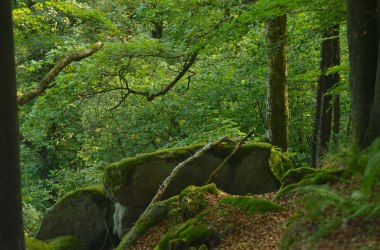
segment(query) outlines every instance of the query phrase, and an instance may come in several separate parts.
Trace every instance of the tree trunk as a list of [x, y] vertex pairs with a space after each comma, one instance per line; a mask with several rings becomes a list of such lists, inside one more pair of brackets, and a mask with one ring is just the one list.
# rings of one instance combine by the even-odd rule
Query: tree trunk
[[267, 121], [267, 131], [270, 142], [274, 145], [279, 147], [285, 151], [288, 149], [288, 122], [289, 118], [288, 101], [287, 65], [287, 43], [286, 16], [274, 17], [267, 22], [267, 37], [269, 49], [268, 82], [268, 98]]
[[19, 157], [19, 143], [16, 89], [15, 68], [11, 8], [11, 0], [1, 1], [0, 16], [0, 111], [0, 249], [4, 249], [15, 250], [24, 249], [24, 235], [22, 221], [22, 210]]
[[333, 135], [333, 140], [334, 144], [338, 144], [338, 136], [340, 132], [340, 121], [341, 113], [340, 100], [340, 96], [338, 93], [335, 97], [334, 104], [334, 111], [333, 109], [334, 114], [334, 118]]
[[332, 125], [332, 112], [334, 108], [333, 99], [332, 95], [328, 92], [339, 82], [340, 78], [339, 73], [335, 73], [326, 75], [328, 69], [332, 67], [340, 64], [340, 54], [339, 25], [335, 25], [332, 27], [326, 29], [323, 35], [324, 40], [321, 47], [321, 64], [320, 66], [322, 74], [319, 79], [319, 85], [321, 85], [322, 93], [322, 98], [320, 120], [319, 143], [318, 142], [317, 159], [327, 153], [328, 149], [328, 143], [330, 142]]
[[347, 0], [347, 18], [350, 74], [349, 81], [351, 96], [351, 105], [352, 129], [354, 142], [363, 148], [370, 145], [373, 140], [380, 135], [379, 126], [380, 128], [379, 101], [380, 76], [377, 75], [379, 49], [378, 26], [379, 19], [377, 9], [377, 0]]
[[317, 150], [319, 134], [320, 122], [321, 107], [322, 101], [322, 88], [318, 81], [317, 93], [316, 100], [316, 106], [314, 120], [313, 128], [311, 145], [310, 154], [310, 163], [312, 167], [316, 167], [317, 163]]
[[[328, 92], [339, 82], [340, 78], [339, 73], [327, 74], [328, 69], [332, 67], [340, 64], [340, 50], [339, 29], [339, 25], [335, 25], [326, 29], [323, 34], [323, 40], [321, 44], [321, 58], [320, 65], [321, 75], [318, 80], [318, 84], [316, 102], [316, 110], [314, 119], [314, 123], [311, 147], [311, 164], [314, 168], [319, 164], [319, 160], [328, 150], [328, 144], [330, 141], [332, 126], [332, 115], [334, 111], [334, 131], [339, 130], [339, 124], [340, 114], [339, 108], [340, 102], [333, 100], [333, 96]], [[338, 127], [335, 127], [336, 123]]]

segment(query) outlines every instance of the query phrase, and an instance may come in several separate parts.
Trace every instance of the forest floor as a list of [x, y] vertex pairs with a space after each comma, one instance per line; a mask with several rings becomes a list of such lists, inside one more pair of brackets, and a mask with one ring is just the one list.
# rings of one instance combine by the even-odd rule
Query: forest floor
[[[288, 219], [295, 215], [300, 208], [299, 195], [293, 194], [282, 197], [276, 202], [287, 210], [280, 212], [273, 212], [259, 213], [252, 215], [248, 215], [242, 211], [236, 208], [230, 208], [230, 220], [234, 225], [233, 229], [221, 242], [215, 249], [222, 250], [269, 250], [280, 249], [281, 240], [286, 230], [286, 226]], [[320, 241], [314, 249], [329, 250], [380, 249], [380, 217], [377, 223], [368, 225], [364, 222], [359, 221], [346, 223]], [[144, 235], [132, 246], [131, 250], [149, 250], [154, 248], [167, 231], [167, 221], [164, 221], [152, 228]], [[226, 193], [222, 193], [217, 196], [213, 195], [207, 196], [210, 206], [217, 206], [219, 200], [230, 195]], [[259, 195], [253, 195], [252, 197], [271, 200], [274, 196], [275, 192]], [[308, 225], [304, 228], [300, 228], [305, 232], [313, 230], [312, 225]], [[296, 248], [303, 250], [309, 249], [304, 247]], [[371, 229], [370, 233], [368, 229], [369, 225]], [[364, 246], [373, 246], [371, 247], [363, 247]]]
[[[232, 232], [225, 237], [217, 247], [212, 249], [224, 250], [231, 249], [278, 249], [281, 241], [282, 236], [285, 230], [285, 225], [288, 219], [294, 214], [296, 206], [296, 195], [281, 198], [277, 203], [287, 209], [282, 212], [274, 212], [260, 213], [252, 215], [248, 215], [239, 209], [230, 207], [230, 221], [234, 226]], [[132, 246], [131, 250], [149, 250], [154, 248], [167, 231], [167, 221], [164, 221], [152, 228]], [[211, 195], [207, 196], [208, 201], [211, 206], [216, 206], [219, 200], [230, 195], [226, 193], [222, 193], [217, 196]], [[272, 199], [276, 192], [265, 194], [252, 196], [253, 198]]]

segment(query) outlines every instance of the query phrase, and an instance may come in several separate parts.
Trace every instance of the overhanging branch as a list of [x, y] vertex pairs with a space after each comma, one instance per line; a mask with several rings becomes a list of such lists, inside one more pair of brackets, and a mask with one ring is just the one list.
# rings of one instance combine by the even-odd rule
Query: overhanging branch
[[30, 90], [23, 94], [17, 97], [17, 102], [20, 107], [33, 99], [38, 96], [44, 93], [51, 85], [50, 85], [58, 74], [66, 68], [71, 62], [75, 61], [79, 61], [92, 55], [101, 49], [103, 45], [101, 42], [99, 42], [86, 49], [81, 51], [75, 52], [65, 57], [57, 63], [55, 65], [43, 78], [37, 85]]

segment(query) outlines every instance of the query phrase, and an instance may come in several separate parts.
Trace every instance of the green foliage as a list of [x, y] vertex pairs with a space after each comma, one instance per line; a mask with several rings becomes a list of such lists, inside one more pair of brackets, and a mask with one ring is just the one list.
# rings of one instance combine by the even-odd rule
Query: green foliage
[[31, 237], [35, 236], [38, 231], [42, 218], [42, 214], [31, 205], [31, 204], [23, 202], [23, 217], [24, 231], [26, 236], [30, 236]]
[[280, 149], [276, 149], [275, 147], [272, 147], [270, 153], [271, 154], [269, 160], [269, 166], [274, 176], [280, 181], [284, 178], [283, 177], [286, 173], [288, 171], [293, 168], [293, 164], [292, 164], [291, 160], [282, 153], [281, 153]]
[[[143, 152], [151, 152], [165, 148], [191, 145], [215, 140], [226, 135], [238, 139], [255, 124], [256, 130], [252, 141], [265, 140], [266, 91], [267, 71], [267, 52], [264, 21], [274, 16], [288, 14], [289, 52], [289, 63], [290, 149], [294, 154], [291, 158], [299, 166], [308, 162], [309, 142], [313, 121], [315, 103], [316, 81], [319, 74], [321, 31], [335, 22], [341, 22], [345, 16], [344, 1], [292, 1], [288, 0], [262, 1], [253, 4], [248, 1], [171, 1], [165, 0], [131, 1], [93, 1], [85, 0], [33, 1], [19, 0], [13, 9], [17, 67], [18, 94], [25, 93], [37, 84], [57, 61], [74, 51], [81, 50], [98, 41], [105, 43], [102, 50], [82, 61], [72, 63], [54, 79], [48, 91], [20, 109], [20, 122], [22, 138], [23, 199], [40, 213], [69, 192], [88, 185], [100, 185], [102, 172], [107, 165]], [[342, 81], [333, 91], [340, 94], [342, 105], [342, 124], [349, 123], [349, 95], [347, 89], [347, 46], [344, 38], [346, 30], [342, 26], [342, 65], [329, 71], [340, 72]], [[145, 93], [158, 93], [177, 77], [189, 55], [196, 50], [198, 54], [196, 62], [166, 95], [149, 102], [142, 96], [127, 94], [128, 88]], [[290, 165], [277, 165], [278, 157], [272, 161], [277, 167], [276, 175], [280, 180]], [[163, 38], [153, 38], [152, 33], [156, 24], [162, 24]]]
[[222, 205], [231, 205], [238, 208], [244, 210], [248, 215], [252, 215], [256, 213], [269, 212], [279, 212], [284, 210], [284, 208], [279, 205], [276, 204], [271, 201], [263, 199], [259, 199], [246, 196], [239, 196], [235, 197], [228, 197], [221, 199], [219, 203]]
[[[283, 249], [287, 249], [299, 246], [303, 246], [310, 247], [343, 223], [351, 221], [358, 220], [370, 223], [380, 215], [380, 196], [376, 191], [380, 186], [380, 181], [379, 177], [380, 171], [379, 164], [380, 166], [380, 144], [378, 139], [368, 148], [364, 150], [355, 149], [354, 147], [344, 148], [339, 156], [344, 158], [351, 165], [347, 166], [353, 171], [353, 176], [344, 189], [337, 189], [326, 185], [320, 186], [310, 185], [296, 188], [296, 190], [303, 193], [303, 203], [305, 206], [305, 210], [302, 215], [292, 221], [283, 242]], [[311, 221], [315, 223], [315, 230], [302, 235], [294, 233]]]

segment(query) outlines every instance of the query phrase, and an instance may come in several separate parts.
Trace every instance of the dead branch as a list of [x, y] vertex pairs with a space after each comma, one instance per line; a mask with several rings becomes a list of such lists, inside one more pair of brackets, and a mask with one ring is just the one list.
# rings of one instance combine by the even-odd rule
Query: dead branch
[[210, 174], [208, 179], [205, 184], [209, 184], [212, 180], [225, 165], [240, 149], [241, 147], [250, 136], [254, 133], [255, 129], [253, 126], [243, 139], [241, 139], [234, 149], [231, 153], [231, 154], [226, 157], [214, 171]]
[[174, 168], [170, 174], [163, 182], [160, 186], [156, 194], [150, 203], [148, 207], [154, 203], [160, 200], [166, 189], [173, 179], [178, 173], [178, 172], [190, 163], [196, 159], [197, 159], [203, 155], [203, 154], [219, 144], [226, 140], [226, 137], [223, 137], [222, 139], [206, 144], [202, 149], [198, 150], [195, 154], [184, 161], [180, 163]]
[[33, 99], [38, 96], [44, 93], [48, 88], [53, 85], [50, 85], [57, 75], [67, 67], [71, 62], [75, 61], [79, 61], [92, 55], [101, 49], [103, 45], [101, 42], [99, 42], [82, 51], [75, 52], [65, 57], [57, 63], [54, 66], [43, 78], [37, 85], [30, 90], [23, 94], [17, 97], [17, 102], [20, 107]]

